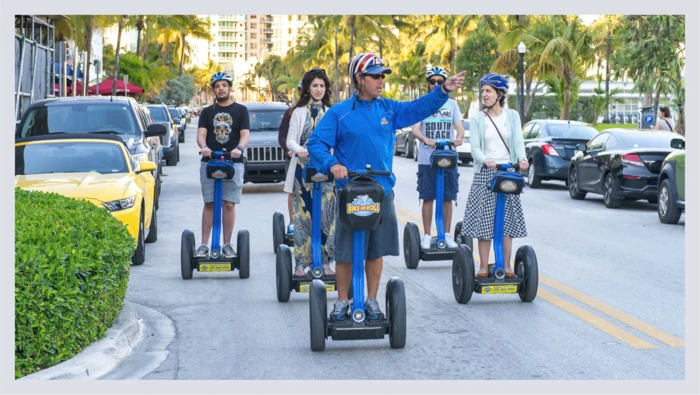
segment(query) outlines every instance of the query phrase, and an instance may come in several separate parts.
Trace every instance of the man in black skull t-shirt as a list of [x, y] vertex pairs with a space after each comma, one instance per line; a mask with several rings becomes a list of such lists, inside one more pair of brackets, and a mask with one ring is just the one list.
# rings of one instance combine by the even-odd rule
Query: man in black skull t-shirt
[[213, 105], [205, 108], [200, 115], [197, 136], [197, 142], [201, 149], [202, 161], [200, 168], [200, 180], [204, 204], [202, 219], [202, 244], [195, 251], [194, 257], [209, 257], [209, 238], [213, 224], [214, 204], [214, 180], [206, 177], [206, 166], [213, 152], [225, 150], [230, 153], [234, 160], [235, 174], [233, 180], [223, 180], [223, 208], [222, 223], [224, 243], [221, 251], [223, 256], [227, 258], [235, 258], [235, 252], [230, 242], [233, 231], [235, 218], [235, 205], [240, 203], [244, 174], [244, 163], [235, 161], [242, 157], [249, 140], [250, 128], [249, 114], [246, 107], [233, 102], [230, 98], [232, 79], [227, 73], [219, 72], [213, 75], [210, 82], [215, 94], [216, 101]]

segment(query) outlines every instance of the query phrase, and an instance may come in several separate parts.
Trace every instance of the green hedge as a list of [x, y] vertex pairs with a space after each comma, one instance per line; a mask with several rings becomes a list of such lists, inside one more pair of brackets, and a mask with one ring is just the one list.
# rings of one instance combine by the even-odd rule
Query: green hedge
[[103, 338], [121, 312], [129, 278], [130, 258], [134, 251], [134, 240], [124, 225], [107, 211], [89, 202], [65, 197], [54, 193], [30, 192], [15, 188], [15, 379], [55, 365], [71, 358], [93, 342]]

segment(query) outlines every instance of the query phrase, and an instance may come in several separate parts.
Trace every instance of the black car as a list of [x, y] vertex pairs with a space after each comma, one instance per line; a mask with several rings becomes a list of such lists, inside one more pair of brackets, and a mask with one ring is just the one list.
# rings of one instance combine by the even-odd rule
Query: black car
[[648, 131], [633, 129], [606, 129], [585, 144], [579, 144], [578, 151], [571, 160], [569, 171], [569, 190], [571, 199], [582, 200], [589, 192], [603, 195], [606, 208], [618, 208], [624, 200], [636, 200], [645, 199], [652, 203], [657, 203], [657, 184], [663, 161], [669, 153], [675, 150], [672, 140], [684, 138], [677, 133]]
[[152, 173], [156, 182], [156, 207], [158, 207], [158, 199], [160, 194], [162, 178], [161, 166], [162, 150], [160, 139], [167, 131], [165, 127], [157, 123], [150, 123], [141, 107], [133, 98], [113, 96], [90, 96], [86, 97], [64, 97], [40, 100], [32, 103], [26, 111], [16, 129], [15, 139], [54, 133], [90, 133], [113, 134], [119, 136], [126, 143], [133, 158], [137, 161], [151, 161], [157, 164], [157, 169]]
[[185, 143], [185, 137], [186, 123], [184, 118], [182, 114], [178, 108], [174, 107], [167, 107], [173, 121], [177, 128], [179, 133], [179, 143]]
[[179, 161], [179, 137], [180, 133], [172, 119], [170, 113], [164, 104], [150, 104], [145, 106], [149, 111], [153, 122], [161, 123], [168, 129], [166, 134], [160, 139], [163, 146], [163, 156], [168, 166], [176, 166]]
[[285, 112], [289, 107], [284, 102], [272, 102], [250, 103], [239, 103], [248, 109], [250, 125], [250, 137], [245, 154], [247, 160], [245, 168], [244, 182], [249, 182], [259, 183], [284, 181], [286, 177], [285, 168], [285, 155], [278, 141], [279, 127]]
[[527, 185], [532, 188], [539, 188], [542, 181], [556, 180], [567, 181], [571, 158], [576, 152], [576, 148], [579, 143], [586, 143], [599, 133], [596, 129], [583, 122], [560, 120], [533, 120], [525, 125], [522, 131], [526, 154], [530, 165], [526, 174], [524, 174]]
[[395, 131], [396, 139], [394, 149], [394, 155], [399, 156], [403, 153], [408, 158], [414, 158], [417, 152], [417, 144], [418, 142], [415, 136], [412, 133], [410, 126]]

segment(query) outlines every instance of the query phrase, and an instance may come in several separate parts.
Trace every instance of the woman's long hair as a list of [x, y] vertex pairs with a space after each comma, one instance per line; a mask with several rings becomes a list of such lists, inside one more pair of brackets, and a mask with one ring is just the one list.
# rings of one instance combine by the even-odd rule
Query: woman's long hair
[[312, 69], [306, 73], [302, 81], [302, 87], [301, 96], [298, 102], [296, 103], [295, 108], [303, 107], [307, 105], [311, 99], [310, 88], [311, 83], [317, 78], [323, 80], [325, 85], [325, 93], [321, 101], [324, 106], [329, 107], [331, 106], [330, 98], [332, 93], [330, 80], [329, 79], [324, 71], [320, 69]]

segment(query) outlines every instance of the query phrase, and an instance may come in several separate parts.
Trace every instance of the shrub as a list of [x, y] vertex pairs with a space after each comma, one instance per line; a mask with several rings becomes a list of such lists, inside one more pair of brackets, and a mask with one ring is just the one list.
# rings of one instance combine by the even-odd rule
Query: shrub
[[106, 210], [86, 201], [68, 198], [54, 193], [30, 192], [15, 188], [15, 378], [21, 377], [55, 365], [71, 358], [93, 342], [103, 338], [122, 309], [129, 276], [130, 258], [134, 251], [134, 240], [124, 225]]

